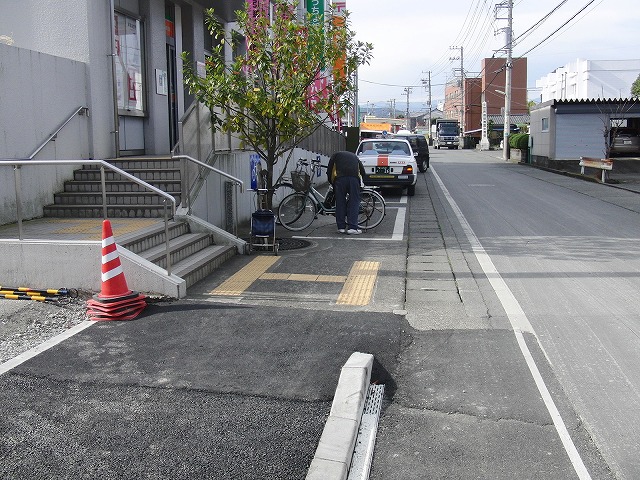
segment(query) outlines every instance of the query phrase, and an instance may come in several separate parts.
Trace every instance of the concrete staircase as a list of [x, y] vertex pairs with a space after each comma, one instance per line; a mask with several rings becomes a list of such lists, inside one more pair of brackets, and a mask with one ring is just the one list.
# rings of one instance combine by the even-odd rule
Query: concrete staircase
[[[86, 166], [74, 172], [74, 179], [65, 183], [63, 192], [55, 194], [53, 204], [44, 207], [44, 217], [99, 218], [103, 216], [100, 171], [98, 166]], [[105, 174], [107, 197], [107, 217], [112, 218], [160, 218], [164, 216], [163, 198], [139, 185], [128, 180], [117, 173], [106, 169]], [[128, 157], [110, 160], [109, 163], [174, 196], [178, 205], [180, 203], [181, 187], [179, 162], [168, 157]]]
[[[171, 220], [169, 226], [169, 243], [172, 273], [185, 280], [187, 288], [211, 273], [225, 261], [235, 255], [236, 247], [226, 245], [215, 245], [211, 233], [192, 233], [188, 222]], [[64, 191], [54, 195], [54, 204], [44, 206], [44, 217], [81, 218], [99, 218], [103, 216], [100, 169], [94, 166], [84, 166], [74, 172], [74, 179], [64, 183]], [[107, 195], [107, 218], [164, 218], [163, 198], [113, 171], [105, 169], [105, 180]], [[176, 204], [180, 204], [181, 192], [180, 163], [170, 157], [126, 157], [108, 161], [113, 165], [176, 197]], [[118, 238], [118, 243], [125, 248], [166, 270], [166, 248], [164, 222]]]
[[[169, 226], [169, 249], [173, 274], [185, 280], [187, 288], [206, 277], [227, 260], [233, 257], [236, 253], [235, 247], [226, 245], [214, 245], [212, 234], [202, 233], [192, 233], [187, 221], [170, 221]], [[166, 269], [166, 249], [164, 224], [160, 223], [156, 226], [123, 237], [118, 242], [121, 246], [149, 261], [161, 267]]]

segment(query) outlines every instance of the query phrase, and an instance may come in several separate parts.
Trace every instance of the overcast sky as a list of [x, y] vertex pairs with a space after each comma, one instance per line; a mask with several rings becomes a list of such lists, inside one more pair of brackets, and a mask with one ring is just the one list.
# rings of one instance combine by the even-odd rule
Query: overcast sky
[[[357, 39], [374, 44], [374, 58], [369, 66], [362, 66], [359, 71], [359, 103], [382, 106], [395, 98], [397, 106], [406, 105], [405, 87], [412, 86], [411, 102], [427, 102], [428, 96], [427, 90], [421, 86], [431, 70], [432, 100], [434, 104], [444, 96], [444, 84], [453, 74], [453, 68], [460, 69], [460, 59], [451, 61], [452, 57], [460, 57], [460, 49], [449, 48], [462, 46], [465, 74], [476, 77], [480, 72], [482, 58], [490, 57], [505, 45], [504, 33], [493, 34], [506, 27], [507, 8], [496, 10], [496, 3], [508, 4], [494, 0], [346, 0], [347, 10], [352, 13], [350, 19]], [[514, 57], [525, 56], [528, 60], [528, 97], [537, 99], [540, 92], [534, 88], [536, 81], [555, 69], [579, 58], [589, 60], [628, 59], [640, 59], [640, 2], [635, 0], [513, 0], [513, 32], [515, 40], [520, 36], [513, 49]], [[569, 21], [569, 23], [548, 40], [538, 46], [546, 37]], [[536, 28], [530, 29], [557, 7], [556, 11]], [[506, 20], [496, 20], [497, 16]]]

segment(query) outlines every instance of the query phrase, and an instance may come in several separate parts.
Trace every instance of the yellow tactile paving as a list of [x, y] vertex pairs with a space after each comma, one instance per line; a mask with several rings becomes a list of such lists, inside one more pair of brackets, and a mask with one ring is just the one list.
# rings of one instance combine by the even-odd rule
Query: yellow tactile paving
[[302, 274], [298, 274], [292, 273], [289, 278], [289, 280], [296, 281], [306, 281], [310, 282], [318, 280], [317, 279], [318, 275]]
[[272, 280], [295, 281], [321, 282], [326, 283], [345, 283], [347, 276], [331, 275], [298, 274], [292, 273], [272, 273], [268, 272], [263, 274], [258, 278], [261, 280]]
[[290, 275], [291, 274], [285, 273], [270, 273], [268, 272], [263, 274], [258, 278], [261, 280], [288, 280]]
[[215, 289], [209, 293], [213, 295], [222, 295], [239, 296], [269, 268], [278, 261], [278, 257], [272, 256], [261, 256], [256, 258]]
[[260, 256], [253, 260], [235, 274], [209, 293], [213, 295], [240, 296], [257, 280], [270, 280], [308, 282], [343, 283], [343, 287], [336, 304], [364, 306], [370, 302], [375, 284], [380, 263], [373, 261], [358, 261], [354, 263], [348, 276], [334, 275], [323, 275], [288, 273], [267, 272], [268, 269], [278, 261], [278, 257]]
[[[30, 239], [45, 239], [56, 240], [61, 239], [101, 241], [103, 218], [39, 218], [37, 219], [22, 221], [23, 238]], [[154, 218], [116, 218], [110, 220], [113, 232], [116, 239], [120, 236], [143, 230], [158, 223], [163, 223], [162, 219]], [[19, 235], [18, 226], [16, 223], [0, 226], [0, 238], [16, 239]]]
[[380, 264], [379, 262], [367, 261], [357, 261], [353, 265], [341, 292], [336, 303], [344, 305], [356, 305], [360, 306], [367, 305], [371, 299]]
[[[58, 219], [55, 223], [68, 224], [65, 227], [52, 230], [50, 234], [57, 235], [81, 235], [88, 239], [101, 240], [103, 219]], [[114, 235], [124, 235], [152, 225], [159, 221], [156, 219], [147, 219], [123, 220], [111, 219], [110, 221]]]
[[345, 276], [331, 275], [318, 275], [316, 279], [316, 281], [321, 282], [327, 282], [329, 283], [334, 282], [339, 283], [343, 283], [345, 282], [347, 277]]

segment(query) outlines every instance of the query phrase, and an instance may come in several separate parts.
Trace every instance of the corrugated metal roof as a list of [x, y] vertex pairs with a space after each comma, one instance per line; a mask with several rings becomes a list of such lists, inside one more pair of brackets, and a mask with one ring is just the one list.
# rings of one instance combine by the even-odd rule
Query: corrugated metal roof
[[[515, 124], [530, 124], [530, 114], [511, 114], [510, 117], [510, 123]], [[494, 114], [488, 114], [487, 117], [488, 121], [493, 121], [494, 124], [504, 124], [504, 115]]]
[[636, 97], [631, 97], [629, 98], [613, 98], [605, 99], [601, 98], [585, 99], [554, 99], [539, 103], [531, 107], [531, 110], [536, 110], [545, 107], [554, 107], [558, 106], [562, 107], [571, 106], [591, 106], [593, 107], [607, 105], [611, 106], [634, 105], [640, 105], [640, 98]]

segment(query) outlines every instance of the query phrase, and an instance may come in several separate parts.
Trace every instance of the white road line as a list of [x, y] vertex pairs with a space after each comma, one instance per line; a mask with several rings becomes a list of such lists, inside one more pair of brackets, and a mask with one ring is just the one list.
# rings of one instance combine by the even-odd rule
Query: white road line
[[401, 207], [403, 208], [399, 208], [397, 213], [391, 240], [402, 240], [404, 236], [404, 231], [406, 212], [406, 207]]
[[533, 357], [524, 339], [523, 332], [532, 333], [539, 343], [538, 338], [521, 306], [503, 279], [483, 247], [455, 201], [432, 166], [431, 172], [437, 182], [459, 221], [472, 247], [474, 253], [483, 270], [499, 299], [508, 316], [519, 346], [556, 429], [575, 471], [581, 480], [590, 480], [591, 478], [572, 440], [557, 408], [546, 386]]
[[88, 320], [80, 323], [50, 339], [0, 365], [0, 376], [17, 366], [58, 344], [85, 329], [96, 323], [95, 321], [88, 321]]
[[365, 236], [342, 235], [336, 236], [292, 236], [292, 238], [302, 239], [325, 240], [346, 240], [344, 239], [363, 241], [401, 241], [404, 237], [404, 230], [406, 214], [406, 207], [387, 206], [386, 210], [394, 209], [398, 210], [395, 221], [393, 231], [391, 237], [375, 237], [373, 238]]

